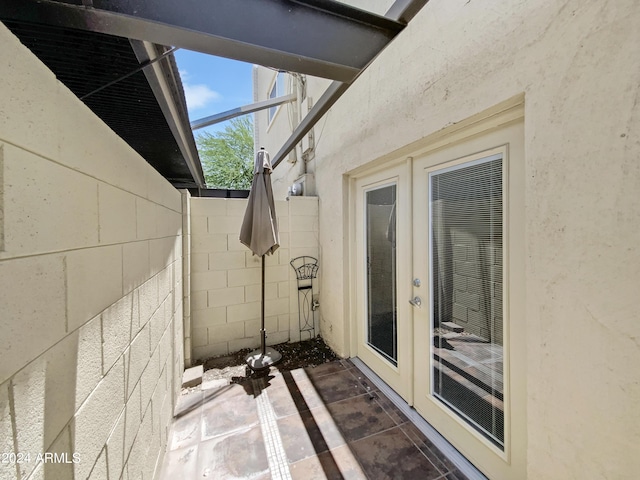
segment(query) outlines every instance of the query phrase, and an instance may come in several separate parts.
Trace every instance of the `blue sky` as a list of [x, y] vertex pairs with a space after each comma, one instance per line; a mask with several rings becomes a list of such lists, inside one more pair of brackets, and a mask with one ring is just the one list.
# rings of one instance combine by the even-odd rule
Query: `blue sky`
[[[181, 75], [189, 112], [190, 120], [195, 120], [253, 102], [252, 81], [252, 64], [241, 62], [180, 49], [174, 54]], [[225, 123], [223, 123], [194, 131], [194, 136], [203, 131], [213, 133], [224, 128]]]

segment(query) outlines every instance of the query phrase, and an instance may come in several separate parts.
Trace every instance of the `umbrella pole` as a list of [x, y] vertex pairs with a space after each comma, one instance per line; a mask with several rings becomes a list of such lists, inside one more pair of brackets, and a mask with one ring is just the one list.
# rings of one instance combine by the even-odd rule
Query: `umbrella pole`
[[262, 274], [261, 285], [261, 348], [253, 351], [245, 358], [246, 363], [252, 370], [257, 371], [268, 369], [272, 365], [278, 362], [282, 359], [282, 355], [272, 348], [266, 348], [266, 341], [265, 316], [265, 256], [262, 254], [261, 263]]
[[266, 342], [265, 319], [265, 255], [262, 255], [261, 260], [261, 318], [261, 352], [263, 356], [266, 355]]

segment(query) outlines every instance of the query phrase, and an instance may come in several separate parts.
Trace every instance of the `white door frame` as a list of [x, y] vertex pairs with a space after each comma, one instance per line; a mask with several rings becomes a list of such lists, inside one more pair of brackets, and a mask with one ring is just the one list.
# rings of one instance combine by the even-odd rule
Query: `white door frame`
[[[388, 175], [387, 171], [396, 168], [404, 168], [411, 184], [407, 190], [410, 200], [405, 205], [405, 226], [410, 233], [406, 243], [405, 259], [411, 267], [405, 275], [398, 273], [398, 281], [411, 281], [415, 274], [425, 274], [414, 270], [414, 253], [413, 212], [415, 185], [413, 168], [414, 160], [435, 154], [434, 165], [448, 163], [456, 159], [508, 143], [517, 150], [516, 167], [509, 170], [508, 191], [505, 198], [507, 213], [505, 227], [511, 243], [504, 253], [504, 260], [509, 263], [508, 280], [505, 287], [508, 298], [503, 308], [511, 320], [505, 326], [505, 343], [509, 343], [506, 362], [507, 376], [508, 404], [505, 408], [505, 452], [491, 451], [492, 447], [486, 439], [475, 439], [469, 443], [459, 440], [460, 435], [474, 436], [467, 425], [463, 425], [450, 415], [445, 424], [429, 418], [429, 413], [416, 405], [425, 419], [434, 426], [473, 463], [492, 478], [524, 478], [526, 470], [526, 389], [525, 292], [525, 255], [524, 216], [525, 210], [523, 97], [517, 97], [489, 110], [401, 149], [395, 153], [374, 161], [371, 168], [361, 167], [349, 176], [349, 222], [348, 255], [349, 301], [347, 307], [350, 355], [356, 357], [358, 353], [357, 319], [359, 313], [356, 279], [357, 267], [357, 242], [362, 241], [356, 234], [356, 203], [363, 178]], [[410, 384], [405, 386], [404, 398], [409, 405], [414, 405], [419, 394], [414, 387], [414, 379], [417, 375], [416, 361], [412, 363]], [[411, 288], [407, 296], [398, 291], [398, 305], [417, 295], [422, 297], [424, 310], [429, 313], [427, 288]], [[414, 332], [420, 329], [420, 315], [409, 314]], [[420, 344], [410, 346], [412, 357], [420, 355]], [[505, 134], [509, 136], [508, 129], [518, 130], [510, 140], [505, 141]], [[421, 278], [422, 286], [427, 284], [427, 278]], [[437, 154], [442, 151], [447, 151], [441, 159]], [[495, 458], [488, 461], [486, 451]], [[485, 453], [478, 455], [476, 451], [485, 449]], [[443, 412], [446, 407], [438, 406]]]

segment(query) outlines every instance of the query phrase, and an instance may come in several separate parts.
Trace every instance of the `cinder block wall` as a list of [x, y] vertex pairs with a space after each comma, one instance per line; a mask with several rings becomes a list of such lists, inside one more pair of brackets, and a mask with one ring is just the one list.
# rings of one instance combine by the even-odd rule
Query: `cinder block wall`
[[[240, 228], [248, 200], [240, 199], [191, 198], [191, 341], [194, 360], [235, 352], [241, 349], [257, 347], [260, 343], [261, 260], [239, 241]], [[308, 255], [318, 258], [318, 197], [293, 197], [288, 201], [276, 201], [276, 210], [279, 224], [280, 248], [272, 255], [266, 257], [265, 288], [265, 323], [267, 331], [267, 344], [271, 345], [288, 341], [299, 341], [297, 286], [295, 274], [289, 262], [297, 256]]]
[[[164, 444], [182, 369], [182, 330], [181, 195], [57, 81], [53, 74], [0, 23], [0, 69], [3, 73], [0, 88], [0, 453], [21, 454], [22, 464], [0, 462], [0, 479], [151, 479]], [[46, 452], [58, 453], [58, 463], [42, 463], [38, 457]]]

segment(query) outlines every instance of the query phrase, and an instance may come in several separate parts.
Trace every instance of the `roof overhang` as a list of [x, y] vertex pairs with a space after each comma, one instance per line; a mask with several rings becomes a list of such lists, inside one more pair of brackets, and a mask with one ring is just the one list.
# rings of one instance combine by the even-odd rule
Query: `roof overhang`
[[[188, 132], [184, 96], [172, 55], [151, 65], [156, 57], [166, 51], [169, 45], [284, 70], [332, 79], [333, 83], [274, 158], [274, 166], [280, 162], [379, 54], [403, 29], [428, 0], [396, 0], [384, 17], [332, 0], [84, 0], [1, 0], [0, 5], [0, 20], [16, 25], [29, 25], [32, 30], [47, 29], [84, 37], [84, 42], [107, 45], [112, 39], [123, 38], [131, 42], [137, 61], [130, 69], [139, 68], [141, 62], [148, 62], [144, 75], [162, 113], [182, 161], [173, 166], [182, 173], [172, 177], [174, 172], [158, 170], [176, 186], [190, 186], [181, 184], [182, 178], [198, 187], [203, 186], [203, 177], [192, 134]], [[135, 111], [135, 98], [129, 105], [130, 110], [95, 112], [102, 118]], [[92, 98], [106, 95], [111, 86], [84, 101], [91, 107]], [[147, 143], [156, 141], [163, 132], [157, 131], [147, 139]], [[85, 75], [92, 76], [91, 62], [88, 58]], [[114, 131], [125, 138], [126, 130]], [[104, 62], [100, 68], [109, 69], [108, 62]], [[74, 44], [67, 52], [73, 57]], [[81, 93], [70, 87], [80, 98]], [[141, 154], [152, 164], [148, 156]]]

